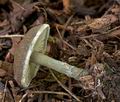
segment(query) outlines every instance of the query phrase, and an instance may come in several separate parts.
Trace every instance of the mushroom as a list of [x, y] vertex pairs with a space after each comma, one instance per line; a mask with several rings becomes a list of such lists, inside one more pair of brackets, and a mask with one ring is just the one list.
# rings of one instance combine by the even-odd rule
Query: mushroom
[[28, 86], [33, 78], [36, 76], [37, 71], [38, 71], [40, 66], [45, 66], [59, 72], [64, 74], [77, 80], [79, 80], [81, 76], [87, 75], [89, 74], [87, 70], [75, 67], [76, 66], [73, 66], [61, 61], [59, 61], [50, 57], [46, 55], [45, 54], [47, 46], [47, 41], [49, 36], [50, 28], [48, 24], [42, 24], [44, 25], [39, 25], [32, 28], [25, 34], [25, 36], [18, 46], [18, 48], [16, 50], [14, 57], [14, 66], [13, 64], [14, 70], [14, 77], [15, 79], [18, 83], [20, 85], [23, 87], [28, 87]]

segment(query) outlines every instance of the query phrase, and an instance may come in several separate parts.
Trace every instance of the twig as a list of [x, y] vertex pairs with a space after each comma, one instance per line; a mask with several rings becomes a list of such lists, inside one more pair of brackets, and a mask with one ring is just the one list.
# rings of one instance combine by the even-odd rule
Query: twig
[[[53, 26], [54, 27], [56, 27], [62, 30], [64, 29], [64, 25], [54, 23]], [[66, 31], [70, 31], [69, 32], [73, 30], [74, 29], [70, 24], [68, 27], [67, 25]]]
[[10, 0], [12, 3], [23, 10], [25, 10], [25, 8], [18, 3], [12, 0]]
[[[120, 34], [120, 33], [117, 33], [115, 32], [119, 32], [120, 26], [118, 26], [112, 29], [107, 31], [108, 32], [104, 32], [101, 34], [94, 34], [86, 36], [80, 37], [80, 39], [92, 38], [93, 37], [94, 38], [100, 36], [106, 36], [104, 35], [109, 36], [116, 36]], [[115, 35], [115, 33], [116, 33], [116, 34]]]
[[114, 28], [109, 30], [108, 31], [103, 33], [104, 34], [108, 34], [116, 30], [120, 29], [120, 26], [118, 26]]
[[[112, 10], [114, 5], [112, 5], [104, 14], [103, 16], [105, 16]], [[108, 4], [109, 6], [109, 3]], [[106, 4], [106, 6], [107, 6], [107, 5]]]
[[21, 98], [19, 102], [22, 102], [26, 96], [30, 93], [31, 94], [47, 94], [45, 93], [49, 94], [53, 94], [62, 95], [69, 96], [69, 94], [63, 92], [59, 92], [49, 91], [31, 91], [33, 92], [28, 92], [24, 94], [22, 98]]
[[28, 94], [29, 93], [25, 93], [22, 97], [19, 102], [23, 102], [23, 100]]
[[23, 39], [24, 35], [0, 35], [0, 38], [9, 38], [22, 37]]
[[63, 92], [59, 92], [49, 91], [33, 91], [29, 93], [36, 94], [47, 94], [45, 93], [49, 94], [52, 94], [63, 95], [69, 96], [69, 94]]
[[56, 28], [56, 29], [62, 42], [64, 43], [72, 49], [76, 51], [76, 48], [75, 48], [68, 43], [64, 40], [63, 39], [57, 27]]
[[17, 94], [15, 88], [14, 84], [12, 80], [8, 81], [11, 88], [11, 90], [13, 98], [15, 98]]
[[83, 40], [89, 47], [94, 48], [86, 39], [83, 39]]
[[79, 102], [83, 102], [81, 100], [77, 98], [77, 96], [68, 90], [67, 87], [62, 84], [57, 78], [51, 69], [49, 69], [51, 73], [54, 78], [63, 89], [67, 92], [74, 98]]
[[42, 9], [44, 13], [43, 13], [45, 17], [45, 22], [47, 22], [47, 20], [48, 16], [46, 11], [45, 8], [41, 8], [41, 11]]
[[64, 35], [64, 34], [68, 25], [71, 21], [74, 15], [73, 15], [71, 16], [70, 16], [64, 26], [64, 29], [63, 29], [61, 34], [63, 39]]
[[91, 34], [93, 35], [89, 35], [81, 37], [79, 38], [82, 39], [92, 38], [103, 35], [101, 34]]

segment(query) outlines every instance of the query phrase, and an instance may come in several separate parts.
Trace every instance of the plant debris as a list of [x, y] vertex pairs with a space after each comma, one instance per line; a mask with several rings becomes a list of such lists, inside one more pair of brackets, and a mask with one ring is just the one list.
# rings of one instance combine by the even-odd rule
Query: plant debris
[[[27, 0], [0, 0], [0, 101], [3, 102], [65, 102], [73, 101], [88, 102], [120, 102], [120, 40], [120, 4], [119, 0], [94, 0], [94, 2], [89, 0]], [[79, 81], [66, 76], [62, 74], [55, 71], [50, 70], [46, 67], [42, 66], [39, 70], [36, 77], [32, 80], [31, 84], [26, 88], [21, 87], [14, 78], [13, 64], [17, 61], [14, 57], [15, 54], [18, 50], [18, 46], [25, 37], [26, 32], [33, 27], [37, 25], [41, 25], [45, 23], [50, 24], [50, 36], [48, 42], [47, 51], [47, 55], [57, 60], [63, 61], [79, 68], [83, 68], [89, 72], [89, 75], [81, 77]], [[20, 74], [17, 71], [16, 74]]]

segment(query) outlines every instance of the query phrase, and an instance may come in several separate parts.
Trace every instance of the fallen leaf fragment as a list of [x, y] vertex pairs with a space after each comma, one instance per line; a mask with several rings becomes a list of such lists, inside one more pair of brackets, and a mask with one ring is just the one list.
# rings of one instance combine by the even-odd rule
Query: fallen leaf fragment
[[7, 72], [5, 70], [1, 69], [0, 70], [0, 77], [3, 77], [7, 75]]

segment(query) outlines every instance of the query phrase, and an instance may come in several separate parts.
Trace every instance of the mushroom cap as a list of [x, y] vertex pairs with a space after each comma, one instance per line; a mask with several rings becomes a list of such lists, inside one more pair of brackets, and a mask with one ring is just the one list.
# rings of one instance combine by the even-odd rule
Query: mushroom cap
[[14, 57], [15, 61], [14, 59], [13, 69], [14, 67], [14, 77], [16, 81], [17, 81], [20, 86], [24, 87], [28, 87], [32, 79], [36, 76], [37, 72], [39, 69], [40, 65], [36, 64], [32, 62], [30, 62], [30, 58], [33, 51], [36, 51], [44, 54], [46, 51], [47, 46], [47, 42], [49, 35], [50, 28], [48, 24], [42, 24], [44, 25], [39, 25], [32, 28], [25, 34], [25, 36], [18, 46], [18, 48], [16, 48], [16, 51]]

